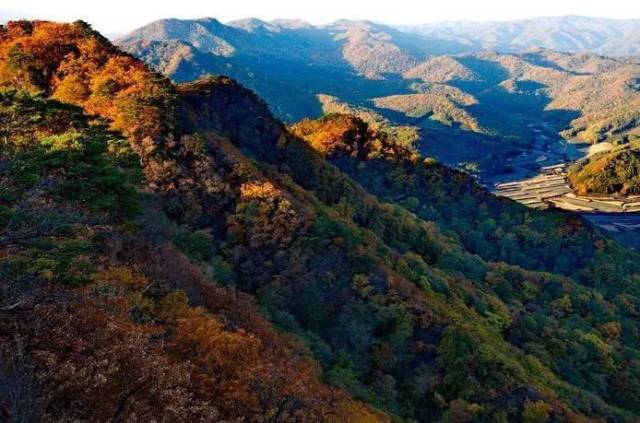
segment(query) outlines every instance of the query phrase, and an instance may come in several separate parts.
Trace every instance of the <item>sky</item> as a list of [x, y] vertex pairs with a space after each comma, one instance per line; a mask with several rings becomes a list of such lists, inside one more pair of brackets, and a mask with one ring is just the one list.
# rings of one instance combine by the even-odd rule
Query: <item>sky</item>
[[440, 21], [463, 20], [481, 21], [486, 20], [507, 20], [546, 16], [575, 15], [612, 18], [640, 18], [640, 0], [434, 0], [217, 0], [213, 1], [201, 0], [28, 0], [0, 0], [0, 22], [12, 19], [32, 19], [36, 18], [63, 21], [84, 20], [90, 23], [98, 30], [105, 33], [125, 33], [154, 20], [171, 17], [182, 18], [214, 17], [224, 22], [236, 19], [255, 17], [265, 20], [280, 18], [301, 19], [316, 24], [324, 24], [340, 19], [365, 19], [390, 24], [415, 24]]

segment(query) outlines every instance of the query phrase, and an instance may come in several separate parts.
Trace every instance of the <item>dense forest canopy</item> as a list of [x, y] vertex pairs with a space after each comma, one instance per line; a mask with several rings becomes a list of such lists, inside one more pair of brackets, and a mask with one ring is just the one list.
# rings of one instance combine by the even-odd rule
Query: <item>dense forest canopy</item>
[[263, 99], [228, 77], [210, 77], [177, 86], [111, 44], [84, 23], [14, 22], [0, 28], [0, 340], [0, 416], [21, 421], [253, 421], [260, 422], [479, 421], [632, 421], [638, 419], [640, 388], [640, 256], [608, 239], [582, 218], [558, 212], [537, 212], [488, 193], [469, 176], [422, 157], [411, 142], [397, 140], [391, 127], [371, 125], [354, 115], [334, 114], [287, 127], [273, 116]]

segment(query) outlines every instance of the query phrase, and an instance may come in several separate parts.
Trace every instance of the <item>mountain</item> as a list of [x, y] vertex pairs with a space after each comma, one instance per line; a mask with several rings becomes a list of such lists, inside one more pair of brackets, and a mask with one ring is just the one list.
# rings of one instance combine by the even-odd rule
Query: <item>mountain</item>
[[[488, 52], [465, 55], [439, 57], [440, 62], [447, 60], [445, 65], [433, 66], [432, 59], [407, 72], [405, 77], [414, 77], [434, 86], [440, 86], [433, 82], [444, 77], [440, 74], [445, 71], [445, 86], [459, 88], [476, 97], [477, 101], [468, 100], [467, 106], [474, 106], [478, 120], [487, 119], [486, 128], [492, 129], [501, 135], [522, 136], [522, 125], [517, 118], [531, 119], [537, 116], [540, 122], [554, 120], [541, 115], [555, 114], [564, 119], [556, 121], [560, 128], [567, 126], [564, 136], [592, 143], [621, 137], [628, 133], [637, 131], [637, 114], [640, 109], [640, 92], [636, 88], [636, 80], [640, 74], [640, 65], [631, 61], [615, 59], [589, 54], [576, 55], [538, 49], [518, 54], [501, 54]], [[512, 127], [506, 126], [507, 115], [510, 115]]]
[[158, 21], [134, 31], [117, 41], [120, 46], [148, 63], [174, 80], [184, 82], [212, 73], [222, 73], [242, 81], [266, 99], [280, 117], [293, 121], [321, 112], [314, 96], [318, 93], [332, 91], [341, 98], [357, 98], [361, 92], [374, 92], [380, 95], [391, 92], [406, 91], [393, 81], [386, 80], [385, 75], [402, 73], [429, 55], [449, 51], [448, 47], [431, 44], [424, 38], [405, 33], [391, 27], [364, 21], [339, 21], [330, 25], [319, 27], [296, 21], [277, 20], [269, 23], [254, 19], [250, 19], [223, 24], [212, 18], [196, 20], [179, 20], [173, 19]]
[[313, 26], [301, 21], [276, 20], [272, 22], [265, 22], [254, 18], [230, 22], [225, 25], [213, 18], [195, 20], [184, 20], [170, 19], [153, 22], [122, 37], [118, 42], [127, 48], [144, 48], [143, 42], [181, 40], [204, 52], [223, 57], [258, 56], [267, 62], [276, 59], [292, 62], [306, 62], [310, 65], [350, 66], [369, 79], [379, 79], [385, 74], [402, 72], [430, 54], [435, 54], [454, 47], [447, 47], [450, 43], [440, 46], [432, 45], [427, 37], [417, 36], [400, 31], [392, 27], [367, 21], [353, 21], [343, 20], [324, 26]]
[[570, 168], [568, 179], [575, 191], [582, 195], [627, 196], [637, 196], [640, 192], [640, 146], [637, 141], [626, 142], [614, 147], [608, 151], [595, 154], [577, 163]]
[[[387, 421], [386, 416], [351, 399], [342, 389], [329, 387], [317, 378], [317, 366], [302, 343], [280, 333], [263, 317], [253, 297], [212, 280], [229, 281], [232, 271], [213, 248], [213, 231], [220, 228], [210, 220], [232, 210], [223, 198], [236, 195], [227, 183], [243, 174], [248, 178], [259, 177], [249, 164], [232, 174], [240, 159], [205, 153], [203, 136], [185, 131], [179, 117], [187, 113], [175, 86], [114, 46], [82, 22], [71, 24], [21, 21], [0, 27], [0, 118], [3, 143], [0, 172], [0, 299], [0, 338], [0, 418], [4, 421], [151, 421], [294, 420]], [[244, 186], [247, 204], [253, 202], [249, 181]], [[198, 215], [197, 210], [206, 204], [208, 215]], [[180, 221], [200, 221], [199, 229]], [[195, 263], [203, 260], [211, 262], [205, 268]]]
[[[230, 75], [265, 98], [278, 117], [290, 122], [321, 115], [324, 108], [317, 96], [329, 96], [352, 109], [367, 110], [369, 114], [379, 115], [394, 125], [419, 128], [420, 141], [417, 149], [447, 164], [476, 170], [487, 184], [536, 175], [542, 167], [575, 160], [580, 155], [576, 148], [559, 141], [560, 137], [577, 142], [616, 141], [638, 133], [640, 93], [637, 89], [640, 65], [634, 58], [612, 58], [590, 53], [563, 53], [543, 48], [514, 47], [515, 53], [481, 51], [465, 42], [430, 33], [423, 34], [367, 22], [342, 21], [319, 27], [299, 22], [276, 21], [269, 23], [253, 19], [225, 24], [211, 19], [191, 21], [166, 20], [156, 22], [135, 31], [118, 41], [120, 46], [176, 81], [190, 81], [208, 73]], [[564, 18], [550, 21], [560, 25], [565, 21], [591, 22], [587, 19]], [[639, 25], [627, 21], [623, 27], [634, 28]], [[531, 45], [537, 45], [537, 38], [532, 37]]]
[[640, 21], [631, 19], [625, 20], [595, 18], [579, 16], [561, 16], [559, 17], [545, 17], [514, 21], [490, 22], [467, 22], [463, 21], [434, 23], [401, 28], [406, 31], [465, 45], [467, 49], [476, 51], [491, 50], [516, 53], [532, 48], [544, 48], [563, 52], [578, 53], [589, 52], [612, 56], [640, 56]]
[[[372, 125], [353, 115], [334, 114], [286, 127], [257, 95], [228, 77], [211, 77], [176, 85], [117, 48], [82, 22], [63, 24], [39, 21], [10, 23], [0, 28], [0, 195], [0, 412], [3, 420], [100, 421], [355, 421], [634, 421], [640, 416], [639, 255], [608, 239], [581, 217], [554, 211], [540, 212], [490, 194], [469, 176], [421, 156], [411, 138], [398, 142], [389, 123], [370, 114]], [[325, 96], [327, 108], [341, 104]]]

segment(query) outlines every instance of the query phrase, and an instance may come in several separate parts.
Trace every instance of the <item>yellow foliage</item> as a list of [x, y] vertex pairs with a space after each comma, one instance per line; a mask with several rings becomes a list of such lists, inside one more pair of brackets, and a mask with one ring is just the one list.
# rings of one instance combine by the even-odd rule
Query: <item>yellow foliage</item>
[[544, 401], [540, 400], [538, 401], [534, 401], [526, 400], [523, 406], [522, 417], [523, 423], [541, 423], [545, 422], [549, 420], [551, 410], [551, 406]]
[[252, 182], [250, 183], [245, 183], [241, 185], [240, 190], [241, 197], [243, 200], [264, 199], [272, 198], [281, 196], [283, 194], [270, 182]]
[[149, 285], [149, 281], [146, 277], [135, 272], [128, 267], [122, 266], [112, 266], [114, 267], [109, 267], [95, 275], [95, 281], [98, 283], [116, 286], [123, 286], [131, 290], [143, 289]]

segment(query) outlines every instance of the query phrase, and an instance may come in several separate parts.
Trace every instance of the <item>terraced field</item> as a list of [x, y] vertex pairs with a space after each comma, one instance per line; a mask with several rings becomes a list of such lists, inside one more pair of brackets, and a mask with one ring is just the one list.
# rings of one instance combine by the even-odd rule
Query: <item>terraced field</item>
[[589, 213], [629, 213], [640, 212], [640, 196], [617, 197], [613, 196], [582, 196], [576, 195], [568, 184], [564, 164], [543, 168], [541, 174], [535, 177], [514, 182], [503, 183], [497, 184], [494, 192], [498, 195], [512, 199], [533, 208], [542, 209], [553, 207], [574, 212]]
[[542, 209], [550, 206], [548, 201], [559, 198], [572, 192], [560, 165], [543, 169], [543, 173], [535, 177], [513, 182], [501, 183], [496, 185], [496, 194], [509, 198], [531, 207]]

